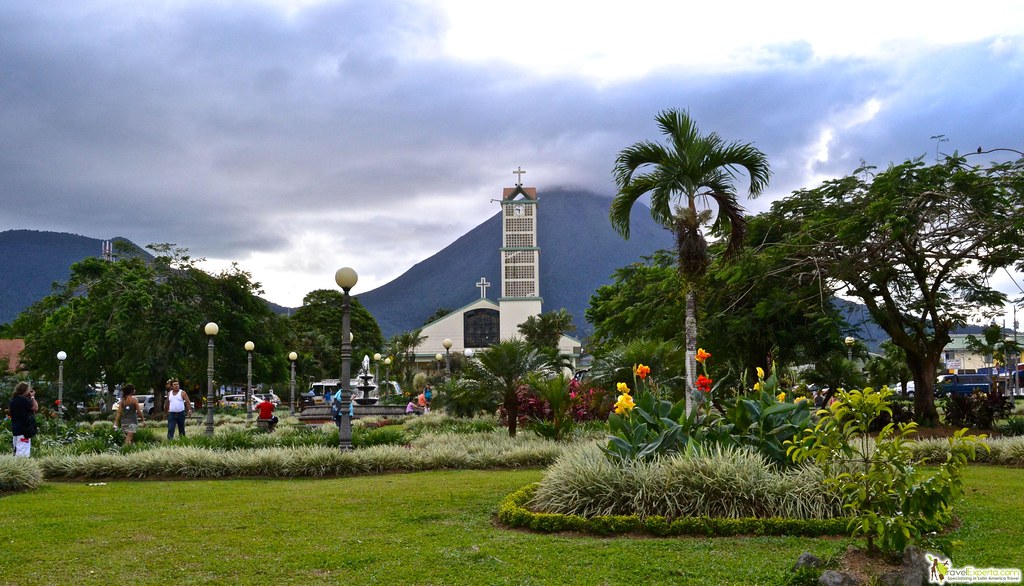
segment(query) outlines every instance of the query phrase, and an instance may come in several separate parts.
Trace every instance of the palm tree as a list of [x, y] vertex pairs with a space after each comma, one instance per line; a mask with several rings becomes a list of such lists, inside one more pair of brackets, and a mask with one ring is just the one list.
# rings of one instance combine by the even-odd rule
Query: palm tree
[[413, 330], [397, 334], [390, 339], [387, 345], [387, 351], [394, 356], [395, 361], [393, 365], [396, 379], [400, 380], [402, 385], [411, 390], [416, 369], [415, 356], [416, 348], [428, 338], [422, 334], [422, 327]]
[[466, 383], [500, 398], [506, 412], [510, 437], [515, 437], [518, 417], [518, 400], [517, 393], [520, 387], [526, 384], [526, 377], [532, 373], [555, 366], [555, 359], [552, 353], [532, 347], [523, 340], [515, 338], [501, 341], [487, 349], [477, 353], [464, 372], [464, 379]]
[[[713, 199], [718, 212], [711, 229], [726, 238], [726, 255], [736, 254], [744, 245], [746, 222], [743, 209], [738, 203], [734, 188], [738, 172], [742, 169], [749, 178], [749, 198], [757, 197], [767, 185], [771, 172], [765, 155], [750, 144], [724, 141], [717, 133], [702, 135], [687, 111], [671, 109], [659, 113], [656, 118], [659, 129], [668, 140], [667, 146], [648, 141], [639, 142], [621, 151], [616, 160], [614, 176], [619, 191], [611, 204], [610, 219], [614, 229], [628, 240], [632, 207], [641, 196], [650, 195], [652, 218], [675, 233], [680, 273], [683, 277], [686, 294], [685, 327], [687, 388], [686, 399], [687, 413], [692, 412], [695, 393], [694, 376], [696, 368], [696, 287], [711, 262], [708, 245], [701, 228], [710, 222], [713, 212], [708, 206]], [[698, 201], [704, 205], [699, 210]]]

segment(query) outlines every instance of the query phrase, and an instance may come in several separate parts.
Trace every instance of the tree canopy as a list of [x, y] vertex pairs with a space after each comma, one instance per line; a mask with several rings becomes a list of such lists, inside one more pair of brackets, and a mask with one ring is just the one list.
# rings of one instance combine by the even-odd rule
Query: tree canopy
[[826, 292], [845, 292], [861, 300], [874, 321], [888, 333], [894, 344], [904, 350], [915, 384], [915, 417], [921, 423], [934, 424], [937, 420], [934, 398], [935, 375], [952, 330], [966, 324], [970, 318], [1000, 311], [1007, 297], [991, 286], [990, 279], [997, 269], [1022, 264], [1020, 253], [1024, 244], [1024, 161], [983, 166], [970, 164], [965, 158], [955, 154], [936, 164], [926, 165], [919, 159], [894, 165], [875, 175], [870, 167], [862, 167], [849, 176], [827, 182], [817, 188], [802, 190], [772, 205], [772, 213], [778, 222], [795, 222], [800, 228], [789, 233], [790, 261], [803, 268], [802, 279], [817, 280]]

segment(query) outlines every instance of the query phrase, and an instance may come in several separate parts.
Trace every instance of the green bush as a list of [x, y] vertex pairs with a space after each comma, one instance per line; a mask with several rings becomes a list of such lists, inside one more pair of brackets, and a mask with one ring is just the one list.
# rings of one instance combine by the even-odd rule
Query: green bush
[[1015, 415], [1010, 415], [1004, 422], [997, 424], [995, 428], [998, 433], [1004, 436], [1012, 437], [1013, 436], [1024, 436], [1024, 417]]
[[826, 484], [841, 492], [845, 509], [851, 513], [849, 528], [854, 536], [865, 535], [869, 551], [898, 552], [927, 532], [941, 528], [950, 519], [952, 502], [962, 493], [961, 469], [975, 454], [979, 438], [965, 436], [966, 430], [959, 430], [950, 440], [946, 459], [933, 472], [914, 466], [914, 450], [906, 439], [916, 431], [916, 423], [885, 425], [873, 443], [870, 438], [871, 424], [883, 413], [891, 413], [888, 404], [892, 391], [885, 386], [877, 391], [869, 387], [862, 390], [839, 391], [836, 402], [820, 412], [821, 418], [814, 429], [806, 430], [799, 439], [790, 443], [788, 450], [796, 462], [812, 460], [826, 471]]

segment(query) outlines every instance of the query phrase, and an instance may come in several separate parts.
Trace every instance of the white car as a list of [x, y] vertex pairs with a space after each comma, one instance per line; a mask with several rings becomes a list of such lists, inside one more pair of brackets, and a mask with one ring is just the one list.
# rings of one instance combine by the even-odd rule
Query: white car
[[266, 401], [270, 401], [275, 407], [280, 405], [281, 399], [275, 393], [271, 392], [272, 393], [265, 393], [255, 394], [254, 396], [259, 402]]
[[[224, 395], [221, 400], [220, 405], [226, 407], [240, 408], [245, 409], [245, 394], [233, 394], [231, 395]], [[254, 408], [261, 400], [256, 397], [256, 395], [249, 397]]]
[[[146, 417], [151, 416], [155, 410], [155, 395], [135, 395], [140, 404]], [[116, 414], [120, 407], [120, 399], [114, 403], [112, 409]]]

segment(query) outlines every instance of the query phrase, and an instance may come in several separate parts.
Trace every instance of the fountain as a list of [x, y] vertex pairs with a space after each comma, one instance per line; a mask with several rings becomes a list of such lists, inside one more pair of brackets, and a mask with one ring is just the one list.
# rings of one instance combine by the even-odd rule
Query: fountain
[[[361, 384], [354, 386], [355, 390], [361, 391], [362, 396], [353, 398], [356, 405], [363, 406], [375, 405], [380, 398], [370, 396], [370, 392], [377, 389], [377, 382], [369, 371], [369, 365], [370, 363], [368, 354], [364, 356], [357, 378], [361, 380]], [[374, 379], [373, 383], [369, 383], [371, 379]]]

